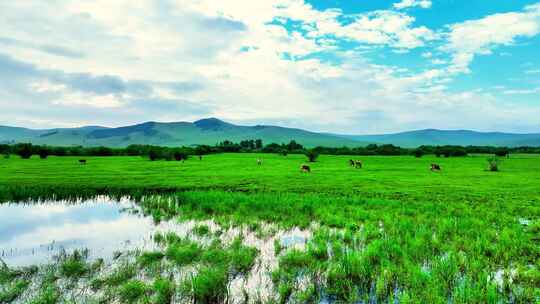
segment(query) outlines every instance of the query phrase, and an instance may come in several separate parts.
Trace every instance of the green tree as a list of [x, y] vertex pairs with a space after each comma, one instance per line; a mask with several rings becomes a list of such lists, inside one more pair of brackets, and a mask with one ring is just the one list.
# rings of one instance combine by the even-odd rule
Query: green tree
[[309, 162], [316, 162], [320, 154], [319, 153], [319, 152], [313, 149], [308, 149], [310, 150], [306, 150], [304, 154], [305, 154], [308, 159]]
[[23, 159], [30, 159], [33, 154], [33, 148], [32, 144], [18, 144], [16, 148], [16, 154], [20, 156]]
[[43, 159], [47, 159], [50, 153], [49, 149], [46, 147], [43, 146], [39, 148], [38, 153], [40, 158]]

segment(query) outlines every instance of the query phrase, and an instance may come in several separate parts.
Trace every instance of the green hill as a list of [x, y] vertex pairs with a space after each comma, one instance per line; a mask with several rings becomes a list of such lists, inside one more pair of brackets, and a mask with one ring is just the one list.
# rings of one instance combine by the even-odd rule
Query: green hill
[[71, 146], [71, 145], [94, 146], [125, 147], [131, 144], [146, 144], [166, 146], [186, 146], [202, 144], [213, 145], [226, 139], [235, 142], [251, 139], [262, 139], [264, 143], [287, 143], [292, 139], [308, 147], [320, 146], [357, 146], [366, 144], [355, 140], [332, 135], [311, 132], [299, 129], [287, 128], [275, 126], [241, 126], [228, 123], [215, 118], [201, 119], [193, 123], [185, 122], [163, 123], [151, 122], [130, 126], [116, 128], [90, 127], [63, 129], [35, 130], [22, 128], [6, 127], [0, 127], [0, 142], [9, 143], [29, 142], [36, 144]]
[[364, 142], [372, 142], [384, 144], [392, 144], [404, 147], [417, 147], [423, 145], [460, 145], [465, 146], [469, 145], [486, 146], [507, 146], [511, 147], [522, 146], [540, 146], [540, 134], [520, 134], [496, 132], [478, 132], [467, 130], [445, 130], [428, 129], [424, 130], [412, 131], [392, 134], [372, 135], [346, 135], [341, 137]]
[[287, 143], [291, 140], [295, 140], [303, 145], [308, 147], [321, 146], [336, 147], [347, 146], [364, 146], [370, 143], [383, 144], [392, 144], [404, 147], [416, 147], [422, 145], [475, 145], [508, 146], [512, 147], [521, 146], [540, 146], [540, 134], [519, 134], [496, 132], [478, 132], [466, 130], [443, 130], [429, 129], [390, 134], [372, 135], [344, 135], [317, 133], [299, 129], [263, 125], [251, 126], [241, 126], [225, 122], [215, 118], [209, 118], [192, 122], [175, 122], [169, 123], [149, 122], [125, 127], [111, 128], [92, 126], [77, 128], [65, 128], [41, 130], [14, 127], [0, 126], [0, 143], [16, 143], [27, 142], [38, 144], [65, 146], [79, 145], [84, 146], [98, 146], [123, 147], [133, 144], [145, 144], [165, 146], [189, 146], [203, 144], [213, 145], [225, 140], [236, 142], [252, 139], [262, 139], [265, 144], [272, 143]]

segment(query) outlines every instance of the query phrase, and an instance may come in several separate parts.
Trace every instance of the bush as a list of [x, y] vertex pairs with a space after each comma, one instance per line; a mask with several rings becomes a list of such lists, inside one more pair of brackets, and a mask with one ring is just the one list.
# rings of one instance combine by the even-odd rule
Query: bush
[[488, 170], [492, 172], [496, 172], [499, 171], [499, 167], [500, 161], [498, 158], [494, 157], [495, 158], [489, 158], [487, 159], [488, 163]]
[[18, 144], [16, 148], [16, 154], [20, 156], [23, 159], [30, 159], [33, 154], [33, 149], [31, 144]]
[[413, 152], [414, 156], [418, 158], [420, 158], [424, 155], [424, 151], [421, 149], [415, 149]]
[[43, 159], [47, 159], [47, 158], [49, 155], [49, 150], [45, 147], [41, 147], [38, 152], [40, 158]]
[[305, 154], [308, 159], [309, 162], [316, 162], [320, 154], [316, 150], [312, 149], [308, 150], [306, 150], [304, 154]]
[[504, 157], [508, 156], [510, 151], [509, 150], [508, 148], [500, 148], [496, 150], [494, 154], [499, 157]]
[[159, 158], [159, 154], [157, 150], [155, 149], [151, 149], [150, 151], [149, 149], [148, 155], [148, 159], [149, 157], [150, 161], [155, 161]]
[[182, 151], [178, 151], [178, 150], [173, 153], [174, 160], [175, 159], [177, 161], [182, 161], [187, 160], [187, 154]]

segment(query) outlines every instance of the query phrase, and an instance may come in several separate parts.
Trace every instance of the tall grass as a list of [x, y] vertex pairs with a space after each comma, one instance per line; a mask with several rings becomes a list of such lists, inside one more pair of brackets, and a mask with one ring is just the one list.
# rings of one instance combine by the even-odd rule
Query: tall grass
[[[430, 162], [429, 157], [392, 160], [379, 158], [367, 162], [366, 171], [358, 172], [340, 168], [342, 159], [329, 159], [323, 156], [313, 166], [314, 172], [311, 176], [299, 175], [296, 164], [305, 160], [292, 156], [278, 160], [269, 159], [256, 176], [245, 170], [224, 164], [230, 171], [214, 171], [215, 179], [208, 172], [196, 171], [187, 179], [188, 172], [169, 169], [166, 181], [143, 184], [126, 178], [135, 176], [126, 171], [121, 180], [94, 173], [75, 182], [57, 186], [41, 178], [34, 184], [8, 182], [0, 187], [0, 201], [16, 201], [56, 199], [74, 200], [104, 194], [116, 197], [129, 196], [138, 202], [145, 214], [158, 220], [177, 219], [212, 219], [223, 226], [244, 226], [256, 231], [265, 223], [272, 223], [283, 229], [298, 227], [308, 229], [319, 226], [303, 250], [288, 249], [276, 241], [273, 252], [278, 256], [278, 267], [272, 271], [275, 292], [281, 302], [314, 302], [324, 299], [346, 302], [365, 301], [412, 303], [536, 303], [540, 298], [540, 210], [538, 186], [540, 179], [532, 173], [537, 165], [531, 159], [506, 161], [504, 171], [497, 175], [485, 171], [485, 158], [452, 160], [441, 159], [444, 172], [434, 175], [416, 168]], [[162, 249], [141, 254], [133, 264], [127, 264], [113, 272], [91, 280], [97, 289], [112, 289], [115, 299], [174, 299], [174, 293], [198, 302], [221, 302], [227, 299], [227, 286], [234, 277], [244, 276], [252, 270], [258, 255], [256, 249], [245, 246], [240, 239], [226, 245], [219, 242], [203, 244], [171, 234], [155, 236], [154, 240], [162, 245]], [[58, 273], [64, 278], [87, 277], [89, 265], [75, 259], [63, 262]], [[167, 266], [175, 270], [192, 267], [198, 270], [188, 279], [176, 282], [161, 277]], [[15, 282], [25, 277], [10, 270], [0, 270], [0, 281]], [[54, 298], [56, 285], [52, 282], [44, 285], [40, 298]], [[197, 226], [192, 233], [207, 240], [211, 238], [208, 227]], [[137, 282], [137, 275], [147, 270], [153, 280], [143, 286]], [[16, 284], [10, 287], [6, 297], [18, 294]], [[210, 167], [217, 164], [220, 156], [209, 156]], [[210, 191], [178, 191], [178, 189], [202, 189], [218, 188]], [[143, 165], [160, 171], [164, 168], [147, 162]], [[504, 274], [502, 282], [494, 278], [502, 270]], [[97, 182], [87, 182], [91, 176], [99, 178]], [[15, 176], [17, 181], [25, 181], [27, 177]], [[238, 158], [235, 165], [243, 164], [244, 159]]]

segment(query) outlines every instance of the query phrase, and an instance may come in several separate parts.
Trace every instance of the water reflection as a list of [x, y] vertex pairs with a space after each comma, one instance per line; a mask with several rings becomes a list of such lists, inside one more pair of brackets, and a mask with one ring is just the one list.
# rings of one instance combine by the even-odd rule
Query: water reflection
[[101, 197], [76, 204], [64, 202], [48, 202], [36, 204], [6, 204], [0, 205], [0, 256], [9, 266], [23, 266], [50, 262], [53, 256], [64, 250], [68, 252], [78, 249], [90, 248], [90, 258], [102, 257], [110, 259], [115, 251], [142, 247], [150, 241], [152, 234], [161, 226], [154, 224], [152, 218], [141, 216], [136, 207], [130, 200], [113, 201], [105, 197]]

